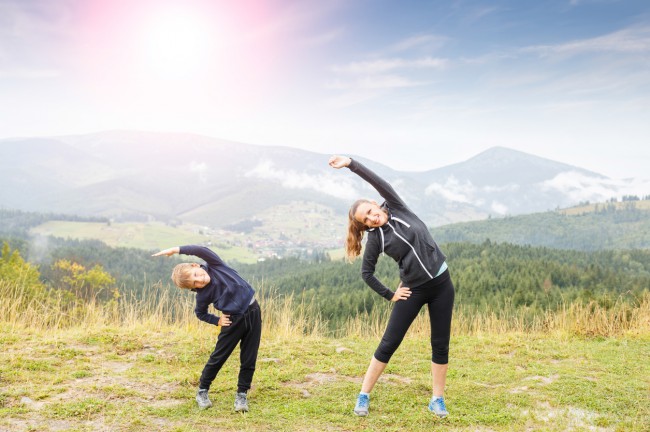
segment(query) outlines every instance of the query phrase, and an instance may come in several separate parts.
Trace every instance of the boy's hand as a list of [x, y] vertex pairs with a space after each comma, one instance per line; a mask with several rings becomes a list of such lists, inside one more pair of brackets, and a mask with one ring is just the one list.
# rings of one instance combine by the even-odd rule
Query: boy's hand
[[328, 164], [332, 167], [338, 169], [349, 166], [351, 162], [351, 158], [345, 156], [341, 156], [335, 155], [329, 158]]
[[152, 255], [153, 257], [162, 256], [171, 256], [175, 254], [179, 253], [180, 249], [179, 247], [173, 247], [166, 249], [162, 250], [159, 252]]
[[230, 326], [231, 322], [230, 317], [230, 315], [222, 314], [219, 319], [218, 324], [220, 326]]

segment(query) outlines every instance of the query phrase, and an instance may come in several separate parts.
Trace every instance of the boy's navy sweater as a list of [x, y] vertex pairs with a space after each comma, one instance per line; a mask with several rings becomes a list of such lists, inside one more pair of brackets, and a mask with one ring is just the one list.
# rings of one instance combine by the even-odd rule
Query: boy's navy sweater
[[416, 287], [434, 278], [440, 269], [446, 258], [432, 237], [426, 224], [415, 215], [398, 195], [389, 183], [382, 179], [375, 173], [356, 160], [352, 160], [348, 168], [365, 180], [386, 200], [382, 205], [388, 212], [388, 222], [379, 228], [368, 229], [368, 236], [363, 257], [362, 268], [362, 277], [367, 284], [380, 295], [388, 300], [392, 299], [394, 292], [388, 288], [374, 276], [376, 264], [380, 254], [385, 253], [399, 264], [400, 279], [404, 287]]
[[236, 271], [224, 263], [218, 255], [209, 248], [195, 245], [186, 245], [179, 248], [181, 254], [197, 256], [205, 261], [207, 265], [200, 266], [208, 272], [211, 280], [205, 287], [191, 290], [196, 292], [196, 301], [195, 314], [201, 320], [218, 326], [219, 317], [208, 312], [208, 308], [210, 304], [223, 313], [231, 315], [243, 314], [247, 309], [254, 296], [255, 291]]

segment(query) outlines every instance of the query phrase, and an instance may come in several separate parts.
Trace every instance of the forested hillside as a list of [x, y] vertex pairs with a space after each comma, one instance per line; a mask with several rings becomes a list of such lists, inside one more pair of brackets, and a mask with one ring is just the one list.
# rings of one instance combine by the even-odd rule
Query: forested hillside
[[0, 235], [24, 238], [29, 235], [29, 229], [51, 220], [77, 221], [92, 222], [99, 222], [108, 223], [108, 219], [99, 217], [84, 217], [66, 214], [46, 213], [28, 212], [17, 210], [0, 209]]
[[[575, 300], [587, 302], [593, 300], [606, 307], [618, 301], [634, 301], [645, 290], [650, 289], [650, 250], [582, 252], [486, 242], [479, 245], [460, 243], [443, 244], [457, 292], [456, 306], [476, 310], [512, 308], [524, 308], [532, 313], [555, 308]], [[370, 312], [372, 308], [387, 302], [365, 285], [360, 276], [360, 259], [351, 265], [340, 261], [315, 264], [284, 260], [240, 267], [240, 272], [248, 277], [277, 287], [282, 292], [299, 294], [305, 301], [317, 304], [325, 317], [337, 321], [359, 312]], [[390, 258], [381, 258], [377, 267], [377, 277], [394, 290], [399, 281], [397, 267]]]
[[[636, 303], [643, 292], [650, 289], [650, 250], [608, 250], [588, 252], [485, 242], [478, 244], [454, 242], [440, 244], [448, 257], [448, 262], [457, 291], [456, 307], [468, 311], [512, 309], [532, 314], [546, 310], [554, 310], [566, 303], [595, 301], [606, 308], [618, 302]], [[151, 258], [151, 251], [129, 248], [111, 248], [98, 241], [79, 241], [49, 238], [31, 239], [14, 230], [13, 234], [0, 234], [0, 240], [38, 268], [42, 281], [49, 290], [57, 290], [70, 276], [62, 277], [62, 269], [74, 269], [76, 263], [89, 273], [74, 273], [76, 279], [92, 281], [89, 269], [104, 271], [114, 279], [114, 287], [102, 287], [104, 293], [117, 291], [122, 296], [142, 295], [151, 285], [159, 285], [165, 290], [171, 289], [169, 275], [174, 264], [183, 258]], [[255, 264], [231, 263], [264, 294], [281, 295], [294, 295], [294, 300], [303, 301], [316, 307], [333, 328], [358, 313], [371, 312], [375, 307], [385, 308], [389, 304], [364, 284], [360, 276], [360, 259], [351, 264], [322, 258], [318, 262], [295, 259], [269, 260]], [[381, 258], [377, 267], [377, 277], [393, 289], [398, 283], [397, 266], [388, 258]]]
[[440, 242], [460, 242], [481, 243], [488, 239], [494, 242], [548, 247], [552, 248], [591, 251], [607, 249], [650, 249], [650, 201], [640, 201], [636, 200], [620, 203], [607, 203], [591, 206], [586, 210], [580, 212], [556, 211], [462, 223], [448, 225], [432, 229], [435, 238]]

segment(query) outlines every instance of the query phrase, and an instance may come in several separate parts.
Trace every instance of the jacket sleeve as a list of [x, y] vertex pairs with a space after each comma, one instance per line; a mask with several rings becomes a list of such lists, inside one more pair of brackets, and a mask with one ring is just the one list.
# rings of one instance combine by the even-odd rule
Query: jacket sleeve
[[209, 323], [209, 324], [218, 325], [220, 317], [215, 315], [208, 312], [209, 302], [202, 301], [197, 295], [195, 310], [195, 314], [199, 320]]
[[351, 158], [351, 162], [348, 167], [350, 170], [369, 183], [387, 202], [390, 207], [401, 207], [406, 208], [407, 206], [395, 191], [393, 187], [385, 180], [359, 162]]
[[[202, 259], [207, 263], [208, 267], [216, 267], [226, 265], [217, 254], [210, 249], [206, 247], [194, 245], [179, 246], [179, 254], [192, 255]], [[203, 299], [197, 291], [195, 311], [195, 316], [202, 321], [215, 325], [218, 325], [220, 317], [208, 312], [208, 309], [211, 302], [207, 299]]]
[[385, 286], [374, 274], [380, 251], [378, 243], [369, 238], [365, 246], [361, 271], [363, 280], [376, 292], [387, 300], [391, 300], [395, 293]]
[[214, 252], [210, 249], [206, 247], [202, 246], [192, 245], [179, 246], [179, 253], [186, 255], [192, 255], [202, 259], [211, 267], [216, 267], [225, 265], [224, 261]]

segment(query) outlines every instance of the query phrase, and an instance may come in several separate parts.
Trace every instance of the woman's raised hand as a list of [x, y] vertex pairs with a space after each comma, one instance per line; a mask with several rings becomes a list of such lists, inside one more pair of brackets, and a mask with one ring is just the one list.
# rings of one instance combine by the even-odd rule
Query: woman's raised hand
[[330, 157], [328, 164], [332, 167], [338, 169], [349, 166], [351, 162], [351, 158], [344, 156], [335, 155]]

